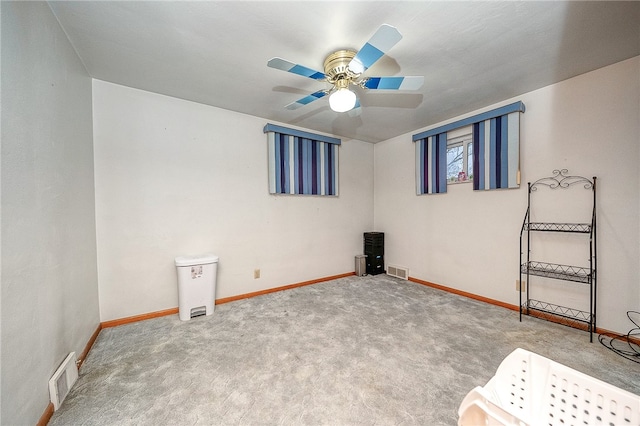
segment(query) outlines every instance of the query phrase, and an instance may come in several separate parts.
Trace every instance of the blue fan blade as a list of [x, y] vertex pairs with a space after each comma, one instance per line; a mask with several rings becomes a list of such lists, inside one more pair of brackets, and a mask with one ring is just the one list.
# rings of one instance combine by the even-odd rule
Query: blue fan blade
[[402, 39], [402, 36], [396, 28], [387, 24], [383, 24], [369, 40], [360, 50], [348, 65], [349, 69], [356, 74], [360, 74], [370, 67], [396, 44]]
[[325, 80], [325, 74], [321, 72], [314, 70], [298, 64], [293, 63], [284, 59], [276, 57], [269, 60], [267, 64], [269, 67], [289, 72], [313, 79], [318, 80]]
[[404, 77], [371, 77], [366, 80], [363, 86], [368, 89], [389, 90], [418, 90], [423, 84], [424, 80], [424, 76], [408, 76]]
[[299, 108], [312, 102], [323, 97], [327, 94], [325, 90], [321, 90], [313, 93], [302, 98], [292, 103], [285, 106], [286, 109], [293, 110]]

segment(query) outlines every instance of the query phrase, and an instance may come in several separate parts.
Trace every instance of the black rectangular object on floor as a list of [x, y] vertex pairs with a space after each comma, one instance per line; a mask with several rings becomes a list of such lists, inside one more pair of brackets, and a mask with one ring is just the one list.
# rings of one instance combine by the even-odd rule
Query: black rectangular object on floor
[[382, 255], [377, 258], [373, 259], [367, 258], [366, 266], [366, 270], [367, 274], [371, 275], [375, 275], [385, 273], [384, 266], [384, 259]]
[[384, 233], [380, 232], [368, 232], [364, 234], [364, 250], [366, 255], [368, 251], [369, 252], [373, 252], [377, 254], [384, 254]]
[[384, 267], [384, 232], [366, 232], [364, 235], [364, 254], [367, 255], [366, 266], [366, 270], [367, 274], [372, 275], [380, 274], [385, 272]]
[[364, 235], [364, 239], [365, 243], [372, 243], [384, 245], [384, 233], [382, 232], [365, 232]]

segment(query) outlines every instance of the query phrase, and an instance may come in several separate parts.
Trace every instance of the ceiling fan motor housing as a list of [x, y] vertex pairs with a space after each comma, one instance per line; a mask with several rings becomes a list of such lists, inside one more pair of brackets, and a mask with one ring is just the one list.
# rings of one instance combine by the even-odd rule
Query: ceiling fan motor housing
[[339, 50], [327, 56], [324, 62], [324, 72], [329, 83], [335, 84], [337, 81], [345, 79], [349, 80], [356, 76], [353, 73], [349, 71], [348, 66], [351, 61], [356, 55], [357, 52], [350, 50]]

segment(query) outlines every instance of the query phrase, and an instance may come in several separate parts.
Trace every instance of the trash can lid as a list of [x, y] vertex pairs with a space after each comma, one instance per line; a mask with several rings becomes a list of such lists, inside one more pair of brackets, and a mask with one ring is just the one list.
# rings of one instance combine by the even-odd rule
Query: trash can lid
[[190, 266], [206, 264], [217, 263], [220, 257], [210, 254], [203, 254], [205, 255], [188, 256], [176, 257], [175, 262], [176, 266]]

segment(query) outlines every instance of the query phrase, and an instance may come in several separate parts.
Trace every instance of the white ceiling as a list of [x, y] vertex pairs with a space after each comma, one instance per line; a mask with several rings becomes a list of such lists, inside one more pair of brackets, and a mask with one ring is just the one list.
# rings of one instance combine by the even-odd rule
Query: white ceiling
[[[296, 1], [292, 2], [272, 1], [131, 2], [51, 1], [50, 6], [92, 77], [136, 88], [185, 99], [346, 138], [376, 143], [640, 54], [640, 2], [478, 2]], [[364, 74], [368, 76], [425, 75], [425, 84], [418, 92], [358, 91], [363, 112], [355, 117], [330, 111], [326, 97], [294, 111], [283, 109], [286, 105], [310, 93], [328, 87], [327, 84], [267, 67], [267, 60], [276, 56], [322, 71], [324, 56], [343, 47], [358, 50], [383, 22], [397, 27], [404, 38]]]

